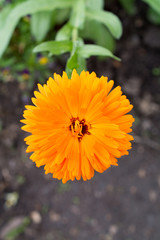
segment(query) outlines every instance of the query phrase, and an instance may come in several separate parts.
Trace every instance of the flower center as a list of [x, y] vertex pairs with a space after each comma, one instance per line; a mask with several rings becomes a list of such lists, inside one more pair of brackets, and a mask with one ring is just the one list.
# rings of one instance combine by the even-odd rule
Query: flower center
[[80, 141], [81, 139], [82, 138], [84, 134], [91, 134], [88, 131], [90, 127], [89, 126], [85, 121], [83, 118], [81, 121], [77, 118], [72, 118], [71, 121], [71, 126], [70, 124], [69, 128], [71, 131], [73, 136], [77, 137]]

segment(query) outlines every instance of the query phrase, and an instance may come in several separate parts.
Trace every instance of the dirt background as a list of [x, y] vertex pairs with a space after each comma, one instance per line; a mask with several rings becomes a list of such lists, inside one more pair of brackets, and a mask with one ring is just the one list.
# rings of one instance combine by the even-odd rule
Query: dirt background
[[[25, 97], [20, 84], [15, 81], [7, 83], [0, 82], [0, 203], [0, 239], [31, 240], [70, 240], [74, 239], [81, 240], [160, 240], [160, 234], [160, 73], [156, 72], [160, 65], [160, 28], [147, 22], [145, 5], [141, 4], [135, 17], [129, 17], [119, 5], [110, 7], [113, 12], [117, 13], [123, 22], [124, 32], [123, 37], [118, 41], [116, 54], [122, 59], [122, 63], [112, 60], [106, 60], [100, 61], [92, 57], [88, 62], [88, 71], [95, 71], [98, 76], [105, 75], [114, 80], [116, 85], [121, 85], [124, 92], [134, 105], [133, 114], [135, 118], [134, 131], [135, 140], [129, 156], [119, 159], [119, 167], [112, 167], [102, 174], [95, 174], [94, 178], [87, 182], [70, 182], [64, 185], [50, 176], [44, 174], [43, 168], [38, 169], [29, 159], [25, 151], [26, 146], [23, 141], [25, 134], [20, 129], [19, 121], [22, 117], [24, 106], [30, 99]], [[57, 70], [60, 74], [64, 70], [57, 62]]]

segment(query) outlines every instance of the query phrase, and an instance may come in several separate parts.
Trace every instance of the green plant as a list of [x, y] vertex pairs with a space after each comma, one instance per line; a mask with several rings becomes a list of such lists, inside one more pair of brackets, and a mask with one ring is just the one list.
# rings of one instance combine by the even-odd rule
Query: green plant
[[8, 232], [6, 236], [5, 235], [5, 240], [14, 240], [21, 234], [22, 234], [30, 223], [30, 219], [29, 217], [25, 217], [20, 225]]
[[134, 15], [135, 14], [137, 9], [136, 10], [135, 0], [119, 0], [120, 3], [128, 14], [130, 15]]
[[[13, 51], [13, 47], [12, 42], [16, 34], [17, 28], [21, 24], [22, 30], [26, 24], [26, 27], [31, 30], [31, 35], [34, 37], [35, 41], [41, 43], [33, 49], [35, 53], [42, 52], [49, 52], [49, 57], [62, 54], [68, 52], [70, 56], [66, 64], [66, 70], [69, 75], [75, 67], [79, 73], [82, 69], [86, 69], [86, 59], [93, 55], [109, 57], [119, 60], [112, 52], [114, 49], [114, 39], [119, 39], [122, 34], [122, 26], [120, 20], [115, 14], [103, 10], [104, 0], [37, 0], [30, 0], [26, 1], [17, 1], [3, 7], [0, 14], [0, 54], [1, 58], [7, 48], [6, 54], [10, 55], [9, 49]], [[25, 43], [25, 51], [22, 51], [22, 54], [26, 55], [27, 48], [32, 50], [35, 45], [31, 39], [30, 34], [23, 35], [22, 33], [19, 38], [25, 38], [29, 39]], [[35, 67], [35, 55], [26, 57], [27, 61], [30, 59], [29, 65], [31, 70]], [[85, 44], [84, 39], [92, 40], [96, 44]], [[54, 26], [59, 26], [59, 30], [54, 32]], [[17, 60], [11, 57], [11, 64]], [[7, 66], [9, 62], [6, 62], [3, 67]], [[50, 41], [43, 42], [45, 38]], [[24, 68], [23, 63], [19, 68]], [[15, 45], [20, 45], [17, 41]], [[29, 22], [24, 24], [25, 20]], [[0, 63], [1, 67], [3, 65], [1, 61]]]
[[[148, 4], [149, 7], [147, 12], [147, 16], [150, 21], [155, 24], [160, 24], [160, 0], [141, 0], [144, 2], [147, 4]], [[137, 13], [137, 8], [135, 2], [135, 0], [119, 0], [120, 3], [128, 14], [131, 15], [135, 15], [136, 11]]]
[[158, 0], [142, 0], [145, 2], [149, 5], [150, 8], [149, 8], [147, 13], [148, 17], [148, 18], [152, 23], [156, 24], [160, 24], [160, 1]]

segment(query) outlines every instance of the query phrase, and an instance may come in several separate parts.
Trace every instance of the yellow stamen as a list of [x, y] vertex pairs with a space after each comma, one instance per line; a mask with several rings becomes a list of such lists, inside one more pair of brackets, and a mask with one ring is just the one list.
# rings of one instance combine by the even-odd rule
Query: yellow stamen
[[83, 136], [82, 131], [82, 125], [79, 120], [76, 120], [73, 127], [73, 123], [71, 126], [72, 135], [78, 137], [79, 137]]

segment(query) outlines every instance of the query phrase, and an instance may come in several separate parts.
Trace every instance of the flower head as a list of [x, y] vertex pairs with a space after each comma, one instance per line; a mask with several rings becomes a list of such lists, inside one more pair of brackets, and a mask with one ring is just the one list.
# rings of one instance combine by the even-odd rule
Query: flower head
[[47, 57], [40, 57], [39, 60], [40, 65], [46, 65], [48, 62], [49, 61]]
[[131, 127], [134, 120], [133, 115], [126, 114], [133, 108], [126, 96], [122, 94], [121, 88], [119, 86], [112, 90], [114, 82], [103, 76], [99, 79], [94, 72], [91, 73], [83, 71], [79, 76], [74, 69], [70, 80], [64, 71], [62, 77], [54, 73], [54, 79], [50, 77], [46, 84], [42, 86], [38, 84], [39, 91], [34, 92], [35, 98], [31, 98], [34, 105], [27, 105], [24, 114], [25, 119], [21, 121], [25, 124], [22, 129], [32, 134], [24, 139], [28, 145], [27, 152], [34, 152], [30, 157], [38, 167], [44, 165], [45, 173], [52, 173], [54, 178], [62, 179], [63, 183], [75, 179], [79, 180], [83, 177], [83, 180], [91, 179], [94, 175], [94, 170], [101, 173], [112, 165], [117, 165], [117, 159], [123, 155], [127, 155], [131, 145], [130, 141], [134, 138], [128, 134], [132, 131]]

